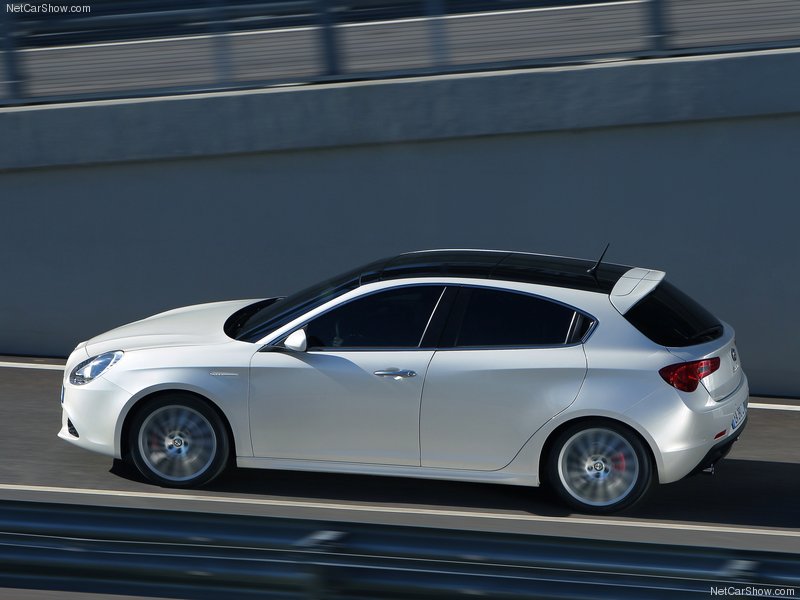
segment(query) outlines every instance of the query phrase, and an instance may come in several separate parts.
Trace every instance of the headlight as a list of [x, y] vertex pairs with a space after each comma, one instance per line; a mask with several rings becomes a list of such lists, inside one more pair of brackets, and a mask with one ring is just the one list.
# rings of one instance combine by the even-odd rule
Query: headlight
[[105, 353], [91, 358], [82, 362], [73, 369], [69, 378], [70, 383], [77, 385], [83, 385], [91, 381], [102, 374], [121, 359], [124, 354], [122, 350]]

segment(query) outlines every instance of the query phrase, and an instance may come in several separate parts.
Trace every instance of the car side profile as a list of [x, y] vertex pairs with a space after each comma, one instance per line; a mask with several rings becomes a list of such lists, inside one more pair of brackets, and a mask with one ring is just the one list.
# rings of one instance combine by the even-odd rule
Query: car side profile
[[724, 456], [746, 426], [748, 387], [736, 348], [734, 331], [665, 279], [661, 271], [570, 258], [492, 250], [441, 250], [408, 253], [374, 262], [284, 298], [221, 302], [175, 309], [118, 328], [79, 344], [68, 360], [62, 393], [62, 438], [81, 447], [130, 462], [149, 480], [162, 486], [191, 487], [208, 483], [228, 466], [401, 476], [551, 487], [566, 504], [581, 512], [608, 513], [628, 508], [641, 499], [654, 483], [670, 483], [711, 465]]

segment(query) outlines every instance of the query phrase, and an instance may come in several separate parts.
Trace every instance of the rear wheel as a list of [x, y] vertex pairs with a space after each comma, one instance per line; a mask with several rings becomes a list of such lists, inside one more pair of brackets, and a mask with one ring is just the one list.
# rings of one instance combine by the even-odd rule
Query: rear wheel
[[650, 457], [640, 438], [623, 426], [607, 422], [595, 423], [581, 423], [567, 429], [554, 441], [547, 465], [549, 482], [563, 501], [583, 513], [606, 514], [629, 508], [642, 499], [652, 484], [652, 467]]
[[171, 487], [195, 487], [209, 482], [224, 470], [229, 452], [229, 442], [226, 429], [217, 413], [203, 401], [188, 394], [172, 394], [152, 400], [136, 413], [131, 423], [129, 439], [129, 454], [133, 463], [143, 476], [158, 484]]

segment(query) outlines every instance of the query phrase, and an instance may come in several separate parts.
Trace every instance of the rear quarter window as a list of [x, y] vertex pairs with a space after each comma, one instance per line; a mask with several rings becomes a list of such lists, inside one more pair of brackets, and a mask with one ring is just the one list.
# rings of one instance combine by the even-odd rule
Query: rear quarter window
[[697, 302], [666, 280], [663, 280], [654, 290], [630, 309], [624, 316], [639, 331], [652, 341], [660, 345], [671, 347], [686, 347], [714, 340], [722, 336], [723, 328], [719, 320]]

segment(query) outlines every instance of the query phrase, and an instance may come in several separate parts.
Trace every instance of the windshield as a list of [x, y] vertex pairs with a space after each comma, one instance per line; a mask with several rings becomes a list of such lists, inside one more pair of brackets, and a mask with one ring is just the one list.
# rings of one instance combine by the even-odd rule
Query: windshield
[[238, 341], [257, 342], [271, 332], [288, 323], [299, 316], [359, 286], [362, 275], [378, 270], [387, 261], [381, 260], [344, 273], [304, 289], [286, 298], [264, 301], [248, 306], [231, 316], [225, 326], [225, 333]]

